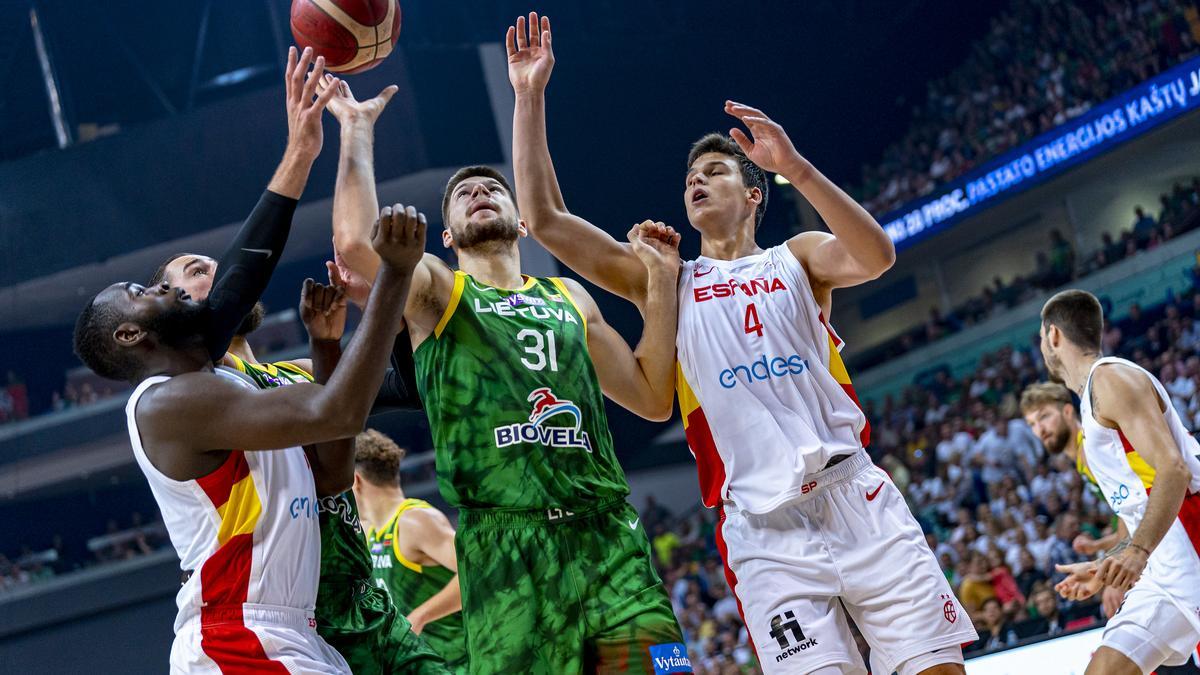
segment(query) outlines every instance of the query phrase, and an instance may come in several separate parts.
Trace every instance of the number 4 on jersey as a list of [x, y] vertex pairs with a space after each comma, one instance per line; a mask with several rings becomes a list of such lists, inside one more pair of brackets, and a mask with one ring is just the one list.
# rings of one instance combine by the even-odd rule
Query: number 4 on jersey
[[763, 335], [763, 325], [758, 314], [755, 303], [752, 303], [747, 306], [745, 318], [745, 334], [755, 334], [761, 338]]

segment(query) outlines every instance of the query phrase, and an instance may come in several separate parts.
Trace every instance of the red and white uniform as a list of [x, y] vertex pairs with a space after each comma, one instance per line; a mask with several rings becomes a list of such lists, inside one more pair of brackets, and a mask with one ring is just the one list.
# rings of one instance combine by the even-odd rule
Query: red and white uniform
[[[818, 307], [802, 265], [785, 244], [754, 255], [727, 261], [703, 257], [684, 263], [679, 282], [678, 368], [677, 387], [688, 442], [697, 461], [704, 505], [723, 509], [717, 537], [731, 583], [766, 673], [808, 673], [826, 666], [850, 673], [866, 672], [841, 607], [845, 607], [872, 645], [873, 672], [905, 672], [928, 661], [929, 652], [950, 648], [956, 655], [936, 662], [961, 661], [960, 645], [977, 639], [971, 623], [955, 598], [898, 489], [864, 452], [870, 430], [839, 352], [843, 344]], [[826, 469], [831, 458], [850, 457]]]
[[[177, 595], [176, 635], [171, 654], [171, 673], [350, 673], [344, 659], [316, 634], [313, 613], [319, 575], [320, 537], [314, 480], [301, 447], [255, 452], [232, 451], [220, 468], [199, 479], [180, 481], [169, 478], [154, 467], [144, 451], [135, 415], [137, 403], [147, 389], [170, 378], [158, 375], [140, 383], [126, 405], [127, 424], [134, 455], [149, 484], [183, 568], [193, 572]], [[217, 375], [251, 387], [237, 376], [218, 369]]]
[[1081, 396], [1081, 413], [1084, 437], [1084, 457], [1105, 498], [1131, 534], [1135, 533], [1144, 515], [1149, 499], [1149, 492], [1125, 456], [1135, 450], [1121, 431], [1103, 426], [1094, 418], [1091, 402], [1091, 380], [1097, 368], [1108, 363], [1136, 369], [1150, 379], [1164, 408], [1164, 419], [1191, 475], [1191, 481], [1179, 514], [1162, 540], [1151, 554], [1141, 578], [1127, 594], [1120, 610], [1107, 624], [1102, 643], [1127, 655], [1146, 673], [1161, 665], [1180, 665], [1190, 657], [1200, 639], [1200, 462], [1200, 446], [1181, 421], [1164, 387], [1153, 375], [1134, 363], [1120, 358], [1108, 357], [1095, 361]]

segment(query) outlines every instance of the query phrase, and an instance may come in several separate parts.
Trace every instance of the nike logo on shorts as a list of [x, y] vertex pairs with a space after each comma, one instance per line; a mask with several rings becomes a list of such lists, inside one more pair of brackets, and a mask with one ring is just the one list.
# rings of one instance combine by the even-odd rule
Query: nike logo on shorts
[[243, 248], [241, 249], [246, 252], [255, 253], [260, 253], [266, 256], [268, 260], [274, 253], [269, 249]]
[[883, 486], [885, 482], [882, 482], [872, 491], [865, 494], [867, 501], [873, 501], [879, 493]]
[[632, 530], [636, 530], [639, 522], [640, 522], [640, 517], [632, 521], [627, 521], [627, 523]]

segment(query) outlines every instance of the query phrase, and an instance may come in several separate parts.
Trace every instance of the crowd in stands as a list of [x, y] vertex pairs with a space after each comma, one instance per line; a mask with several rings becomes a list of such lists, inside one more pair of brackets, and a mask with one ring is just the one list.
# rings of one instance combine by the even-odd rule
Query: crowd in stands
[[7, 370], [4, 380], [0, 384], [0, 425], [25, 419], [30, 416], [30, 408], [28, 392], [24, 380], [17, 375], [13, 370]]
[[116, 519], [109, 519], [104, 533], [91, 537], [84, 541], [65, 541], [61, 535], [55, 535], [47, 549], [35, 550], [27, 545], [11, 556], [0, 552], [0, 595], [10, 590], [47, 580], [66, 573], [94, 566], [142, 556], [170, 545], [165, 528], [161, 521], [146, 523], [139, 512], [132, 512], [129, 517], [127, 526], [121, 526]]
[[949, 76], [929, 82], [924, 102], [913, 109], [910, 127], [902, 138], [887, 148], [878, 164], [864, 167], [857, 196], [868, 210], [879, 216], [913, 199], [922, 197], [992, 158], [1086, 112], [1089, 108], [1200, 52], [1200, 13], [1194, 0], [1015, 0], [1006, 11], [993, 19], [987, 35], [973, 44], [969, 55]]
[[1167, 192], [1161, 194], [1158, 208], [1151, 212], [1138, 205], [1128, 226], [1116, 238], [1106, 232], [1091, 253], [1080, 256], [1067, 238], [1057, 229], [1050, 229], [1046, 249], [1035, 253], [1031, 272], [1006, 281], [997, 276], [991, 284], [950, 312], [943, 312], [937, 307], [931, 308], [926, 322], [881, 345], [866, 351], [851, 360], [851, 366], [860, 371], [887, 361], [911, 350], [987, 320], [997, 312], [1015, 307], [1048, 291], [1148, 250], [1152, 250], [1164, 242], [1200, 227], [1200, 177], [1193, 177], [1189, 183], [1177, 183]]

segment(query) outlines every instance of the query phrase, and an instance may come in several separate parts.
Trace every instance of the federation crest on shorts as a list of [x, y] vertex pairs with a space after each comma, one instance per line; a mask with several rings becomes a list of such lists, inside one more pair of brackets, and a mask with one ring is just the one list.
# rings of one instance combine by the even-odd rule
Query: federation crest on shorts
[[[520, 443], [536, 443], [549, 447], [582, 449], [592, 453], [592, 447], [587, 433], [581, 429], [582, 421], [582, 413], [579, 407], [572, 401], [557, 398], [549, 387], [542, 387], [531, 392], [527, 399], [533, 406], [527, 422], [505, 425], [494, 429], [496, 447], [501, 448]], [[571, 420], [568, 426], [547, 426], [547, 421], [567, 416]]]
[[943, 610], [943, 617], [950, 623], [955, 623], [957, 619], [957, 609], [953, 597], [948, 594], [940, 594], [940, 599], [944, 601]]

